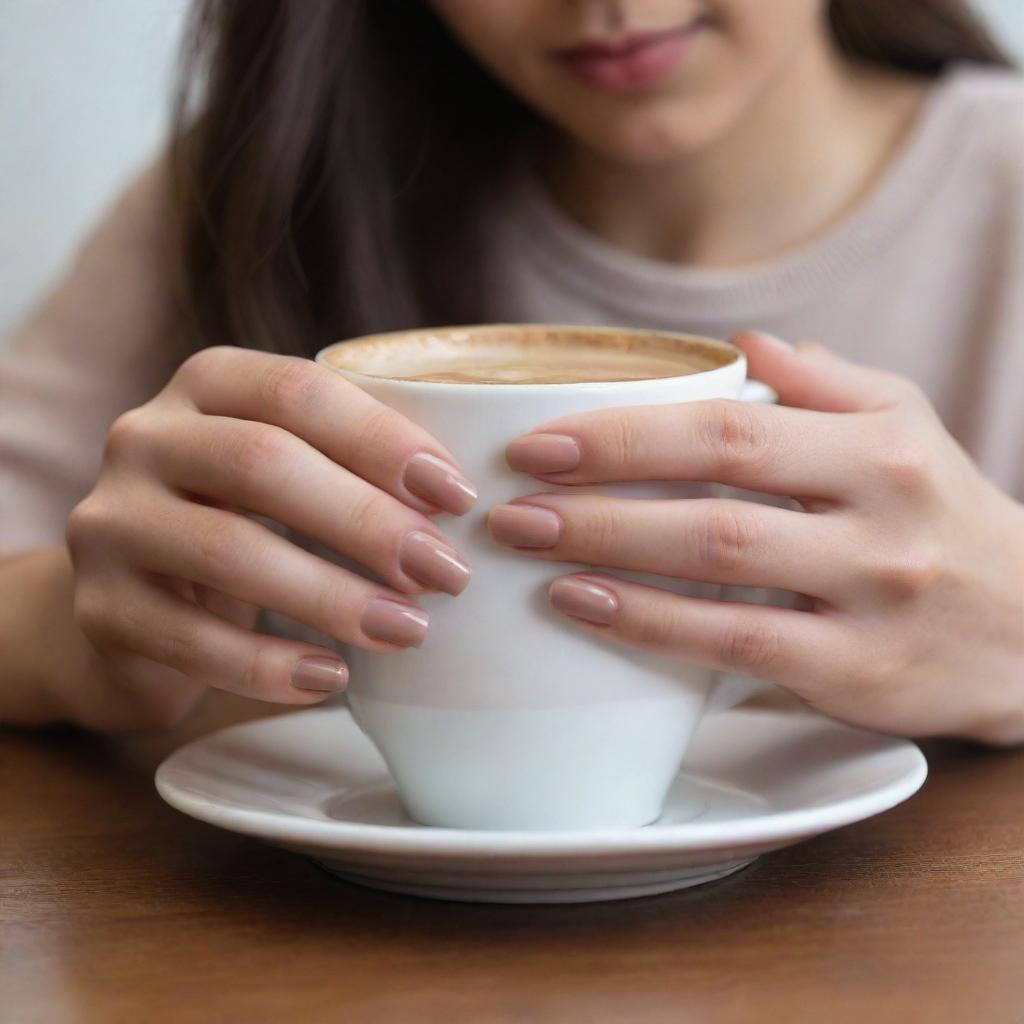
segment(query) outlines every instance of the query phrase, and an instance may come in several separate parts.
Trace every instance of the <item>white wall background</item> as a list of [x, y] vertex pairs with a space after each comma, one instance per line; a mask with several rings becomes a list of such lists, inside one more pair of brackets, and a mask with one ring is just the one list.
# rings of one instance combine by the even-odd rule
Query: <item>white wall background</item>
[[136, 166], [154, 150], [166, 129], [175, 54], [189, 0], [0, 0], [0, 337], [8, 332], [63, 266], [76, 241]]
[[[67, 260], [75, 242], [131, 171], [153, 151], [165, 130], [175, 50], [189, 0], [0, 0], [0, 338], [23, 316]], [[975, 0], [1020, 56], [1024, 57], [1024, 0]]]
[[1024, 60], [1024, 0], [973, 0], [975, 6], [992, 24], [1019, 60]]

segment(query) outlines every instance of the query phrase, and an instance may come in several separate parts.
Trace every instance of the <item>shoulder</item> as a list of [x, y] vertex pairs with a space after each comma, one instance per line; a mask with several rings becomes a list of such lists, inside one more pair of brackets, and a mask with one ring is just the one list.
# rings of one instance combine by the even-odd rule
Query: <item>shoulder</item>
[[964, 143], [969, 145], [968, 156], [982, 180], [997, 188], [1006, 188], [1024, 193], [1024, 75], [1010, 69], [964, 65], [952, 70], [947, 101], [957, 108], [965, 133]]
[[968, 109], [986, 123], [1016, 129], [1020, 138], [1021, 119], [1024, 114], [1024, 74], [1013, 69], [963, 64], [954, 67], [948, 73], [947, 90], [950, 101]]
[[170, 157], [168, 150], [162, 150], [145, 165], [135, 170], [121, 190], [108, 206], [98, 225], [101, 232], [105, 229], [126, 241], [141, 243], [151, 243], [157, 240], [164, 241], [173, 221], [174, 211], [174, 195]]

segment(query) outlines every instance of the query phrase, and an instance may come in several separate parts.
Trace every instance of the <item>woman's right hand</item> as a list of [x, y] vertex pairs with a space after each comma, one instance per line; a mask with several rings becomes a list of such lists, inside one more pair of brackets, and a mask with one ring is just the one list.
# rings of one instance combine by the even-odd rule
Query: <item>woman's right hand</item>
[[[75, 613], [78, 624], [121, 685], [148, 690], [206, 685], [273, 702], [310, 705], [347, 685], [347, 668], [335, 652], [315, 645], [251, 631], [261, 608], [279, 613], [346, 643], [376, 651], [397, 651], [421, 643], [429, 618], [410, 598], [428, 591], [458, 594], [469, 581], [470, 568], [429, 518], [439, 510], [462, 515], [477, 497], [448, 452], [426, 432], [379, 403], [337, 374], [306, 360], [218, 346], [189, 357], [159, 396], [116, 420], [108, 436], [102, 472], [94, 491], [71, 513], [67, 538], [75, 568]], [[361, 564], [383, 583], [378, 583], [309, 553], [250, 516], [266, 517]]]

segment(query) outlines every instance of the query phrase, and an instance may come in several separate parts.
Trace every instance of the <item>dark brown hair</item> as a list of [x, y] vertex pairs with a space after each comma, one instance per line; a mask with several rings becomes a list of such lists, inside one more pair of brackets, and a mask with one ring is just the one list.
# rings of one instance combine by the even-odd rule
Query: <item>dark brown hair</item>
[[[307, 355], [332, 340], [363, 333], [441, 322], [470, 322], [481, 318], [479, 262], [482, 201], [498, 186], [538, 121], [528, 109], [474, 62], [441, 25], [425, 0], [196, 0], [186, 35], [172, 155], [180, 236], [179, 263], [191, 344], [223, 343]], [[848, 57], [931, 76], [955, 61], [1010, 64], [964, 0], [831, 0], [828, 17], [837, 45]]]

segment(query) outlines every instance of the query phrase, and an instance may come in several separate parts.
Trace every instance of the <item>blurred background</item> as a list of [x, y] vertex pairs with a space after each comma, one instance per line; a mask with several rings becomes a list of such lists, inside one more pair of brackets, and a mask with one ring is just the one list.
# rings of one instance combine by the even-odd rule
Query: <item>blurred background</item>
[[[189, 0], [0, 0], [0, 323], [0, 338], [6, 335], [34, 303], [72, 254], [76, 241], [135, 168], [156, 148], [165, 131], [176, 49]], [[1018, 58], [1024, 60], [1024, 0], [974, 0]]]

